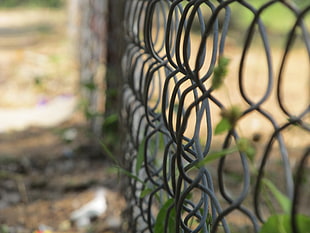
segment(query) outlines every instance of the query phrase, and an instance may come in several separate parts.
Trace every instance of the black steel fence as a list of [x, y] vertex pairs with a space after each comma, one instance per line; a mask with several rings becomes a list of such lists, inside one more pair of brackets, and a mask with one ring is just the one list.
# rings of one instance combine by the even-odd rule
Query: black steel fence
[[124, 96], [124, 112], [129, 132], [126, 159], [130, 173], [130, 187], [128, 191], [130, 215], [129, 229], [134, 232], [309, 232], [309, 200], [310, 192], [309, 188], [310, 98], [310, 5], [308, 1], [280, 0], [187, 0], [131, 0], [126, 3], [125, 24], [127, 45], [123, 61], [123, 70], [125, 79]]

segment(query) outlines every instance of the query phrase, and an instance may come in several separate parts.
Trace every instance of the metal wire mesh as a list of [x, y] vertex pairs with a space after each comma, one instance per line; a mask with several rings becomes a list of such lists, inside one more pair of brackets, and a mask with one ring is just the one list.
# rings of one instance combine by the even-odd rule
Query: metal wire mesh
[[[272, 187], [281, 192], [293, 202], [289, 211], [292, 216], [291, 225], [294, 232], [298, 232], [296, 217], [300, 212], [309, 216], [309, 178], [309, 152], [310, 132], [309, 120], [310, 74], [309, 70], [310, 50], [310, 4], [306, 1], [267, 0], [263, 1], [223, 0], [193, 0], [187, 1], [177, 0], [127, 1], [125, 19], [127, 45], [123, 61], [123, 70], [125, 79], [124, 94], [124, 115], [129, 131], [126, 158], [131, 180], [128, 192], [131, 219], [128, 224], [131, 232], [258, 232], [268, 217], [282, 211]], [[215, 132], [223, 119], [229, 121], [228, 128], [221, 133]], [[196, 166], [206, 158], [218, 155], [218, 159], [200, 166]], [[257, 150], [252, 163], [246, 150], [253, 147]], [[240, 142], [250, 143], [243, 150], [240, 146]], [[222, 84], [220, 79], [225, 72], [226, 77]]]

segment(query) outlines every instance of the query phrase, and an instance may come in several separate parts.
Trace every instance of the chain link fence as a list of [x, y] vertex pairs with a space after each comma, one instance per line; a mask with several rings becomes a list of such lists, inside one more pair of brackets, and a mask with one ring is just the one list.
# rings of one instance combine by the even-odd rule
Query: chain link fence
[[280, 232], [279, 227], [290, 232], [306, 232], [310, 229], [303, 226], [309, 223], [310, 192], [309, 188], [310, 118], [310, 82], [310, 5], [308, 1], [270, 0], [259, 1], [227, 0], [170, 0], [134, 0], [126, 2], [125, 15], [125, 28], [127, 44], [123, 61], [123, 69], [125, 81], [123, 113], [127, 123], [128, 135], [126, 150], [126, 164], [129, 170], [130, 184], [127, 191], [130, 219], [128, 227], [131, 232], [260, 232]]

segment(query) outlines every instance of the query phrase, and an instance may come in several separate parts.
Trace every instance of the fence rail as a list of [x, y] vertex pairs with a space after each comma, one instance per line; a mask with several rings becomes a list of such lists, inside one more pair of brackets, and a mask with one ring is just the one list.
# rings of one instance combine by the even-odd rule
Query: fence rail
[[267, 0], [263, 1], [227, 0], [173, 0], [134, 0], [126, 2], [125, 23], [127, 45], [123, 61], [123, 70], [125, 79], [124, 94], [124, 112], [129, 132], [126, 159], [131, 174], [128, 195], [130, 216], [129, 227], [131, 232], [258, 232], [274, 219], [287, 221], [293, 232], [303, 232], [301, 221], [309, 222], [309, 177], [310, 85], [310, 4], [306, 1]]

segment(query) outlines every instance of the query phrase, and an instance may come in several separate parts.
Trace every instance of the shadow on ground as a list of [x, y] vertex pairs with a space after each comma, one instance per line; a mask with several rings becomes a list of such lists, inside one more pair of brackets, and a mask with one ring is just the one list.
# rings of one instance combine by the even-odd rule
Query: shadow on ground
[[[0, 226], [11, 229], [7, 232], [31, 232], [43, 225], [48, 226], [55, 232], [120, 232], [119, 228], [121, 224], [121, 212], [124, 206], [124, 201], [118, 190], [118, 177], [108, 169], [112, 165], [105, 156], [98, 150], [91, 147], [85, 124], [73, 119], [57, 127], [51, 129], [33, 128], [20, 132], [13, 132], [0, 135]], [[104, 187], [107, 191], [108, 210], [90, 226], [78, 230], [70, 220], [71, 213], [93, 199], [97, 187]]]

